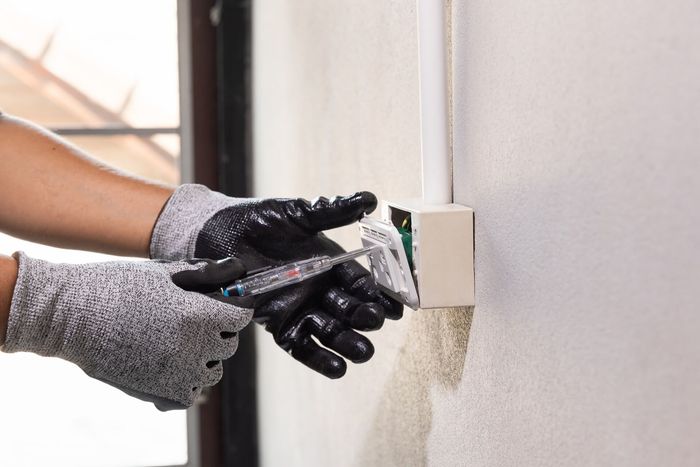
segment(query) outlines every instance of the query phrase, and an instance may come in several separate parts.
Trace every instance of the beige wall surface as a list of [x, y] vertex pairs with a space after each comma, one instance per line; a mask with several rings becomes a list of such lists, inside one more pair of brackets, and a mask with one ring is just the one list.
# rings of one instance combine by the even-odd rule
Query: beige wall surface
[[[671, 2], [617, 0], [568, 2], [464, 1], [454, 4], [455, 199], [476, 208], [476, 308], [463, 377], [455, 394], [433, 400], [434, 421], [429, 443], [431, 460], [438, 464], [458, 458], [463, 465], [604, 465], [619, 466], [700, 465], [700, 299], [696, 293], [700, 278], [700, 214], [697, 203], [700, 199], [700, 3], [690, 0]], [[459, 439], [439, 436], [443, 425], [461, 425]]]
[[[346, 378], [336, 381], [323, 380], [284, 354], [263, 331], [259, 332], [259, 405], [262, 460], [265, 466], [554, 465], [699, 465], [700, 420], [700, 308], [696, 292], [700, 276], [700, 214], [695, 206], [700, 196], [700, 5], [689, 0], [663, 3], [650, 0], [589, 2], [455, 0], [452, 11], [455, 201], [472, 206], [476, 213], [476, 309], [408, 312], [405, 318], [371, 334], [377, 351], [370, 363], [350, 366]], [[414, 1], [262, 0], [254, 3], [255, 187], [257, 196], [333, 194], [369, 188], [385, 199], [420, 195], [420, 178], [416, 22]], [[348, 248], [359, 244], [354, 230], [333, 233]]]

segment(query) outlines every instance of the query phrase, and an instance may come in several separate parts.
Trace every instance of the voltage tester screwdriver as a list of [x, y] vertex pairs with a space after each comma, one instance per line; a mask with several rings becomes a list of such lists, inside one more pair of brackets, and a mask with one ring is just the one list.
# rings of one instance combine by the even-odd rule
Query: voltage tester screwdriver
[[338, 255], [334, 257], [326, 256], [321, 256], [291, 263], [278, 267], [260, 272], [236, 281], [222, 289], [222, 295], [227, 296], [249, 296], [265, 293], [303, 281], [329, 271], [335, 266], [370, 253], [382, 247], [375, 245]]

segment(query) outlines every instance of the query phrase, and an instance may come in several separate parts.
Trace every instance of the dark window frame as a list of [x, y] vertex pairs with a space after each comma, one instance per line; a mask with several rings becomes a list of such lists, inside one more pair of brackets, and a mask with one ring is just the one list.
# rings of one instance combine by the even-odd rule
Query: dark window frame
[[[189, 4], [192, 103], [191, 108], [193, 165], [192, 180], [231, 196], [242, 197], [251, 196], [252, 121], [251, 116], [251, 0], [187, 0]], [[257, 467], [259, 462], [257, 430], [256, 365], [254, 330], [250, 325], [240, 335], [239, 346], [235, 356], [224, 363], [224, 375], [221, 382], [208, 394], [207, 401], [199, 407], [199, 466], [204, 467], [224, 466]]]

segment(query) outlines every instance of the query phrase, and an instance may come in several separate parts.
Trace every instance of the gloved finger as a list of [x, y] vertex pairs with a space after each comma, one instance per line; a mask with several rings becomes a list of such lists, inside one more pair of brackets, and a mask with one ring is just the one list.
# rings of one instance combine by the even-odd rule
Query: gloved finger
[[335, 197], [329, 200], [320, 196], [311, 203], [301, 199], [295, 200], [288, 204], [290, 218], [298, 221], [304, 227], [315, 232], [337, 228], [354, 223], [365, 215], [374, 211], [377, 205], [377, 199], [375, 195], [369, 192], [360, 192], [344, 197]]
[[212, 337], [221, 332], [238, 332], [243, 328], [251, 321], [253, 313], [252, 309], [240, 307], [214, 300], [205, 295], [194, 292], [184, 292], [190, 294], [189, 303], [191, 308], [190, 319], [195, 326], [203, 322], [207, 329], [212, 329]]
[[382, 306], [386, 318], [394, 320], [400, 319], [403, 315], [403, 305], [397, 301], [384, 294], [372, 278], [370, 272], [355, 261], [351, 261], [335, 266], [333, 271], [341, 287], [360, 301], [377, 303]]
[[207, 296], [221, 302], [243, 308], [254, 308], [256, 304], [256, 296], [247, 296], [243, 297], [233, 296], [224, 296], [220, 289], [219, 291], [207, 293]]
[[374, 347], [368, 339], [355, 331], [349, 328], [337, 319], [321, 310], [314, 310], [307, 313], [305, 317], [303, 326], [325, 346], [355, 363], [362, 363], [367, 361], [374, 355]]
[[209, 357], [212, 359], [206, 365], [212, 365], [211, 362], [227, 360], [233, 356], [238, 348], [239, 340], [238, 331], [232, 331], [222, 330], [217, 332], [214, 337], [216, 341], [214, 352]]
[[213, 386], [218, 383], [221, 379], [223, 375], [223, 366], [221, 361], [215, 360], [206, 363], [201, 375], [199, 379], [200, 381], [200, 387]]
[[190, 390], [182, 391], [180, 400], [171, 399], [142, 391], [136, 390], [119, 383], [105, 379], [106, 378], [95, 377], [95, 379], [112, 386], [131, 396], [146, 402], [152, 402], [158, 410], [163, 412], [173, 410], [181, 410], [186, 409], [192, 405], [196, 396]]
[[185, 270], [176, 273], [172, 275], [173, 282], [179, 287], [185, 290], [203, 293], [213, 292], [228, 285], [232, 282], [246, 274], [246, 268], [238, 258], [230, 257], [217, 261], [208, 260], [204, 266], [197, 269]]
[[313, 370], [331, 379], [336, 379], [342, 377], [345, 373], [347, 369], [347, 365], [344, 359], [315, 343], [311, 337], [307, 336], [297, 341], [296, 341], [289, 351], [291, 356]]
[[341, 319], [351, 327], [358, 330], [365, 331], [376, 330], [381, 328], [384, 322], [384, 309], [380, 304], [371, 302], [364, 302], [359, 300], [338, 287], [331, 287], [324, 294], [322, 303], [325, 309], [335, 316]]

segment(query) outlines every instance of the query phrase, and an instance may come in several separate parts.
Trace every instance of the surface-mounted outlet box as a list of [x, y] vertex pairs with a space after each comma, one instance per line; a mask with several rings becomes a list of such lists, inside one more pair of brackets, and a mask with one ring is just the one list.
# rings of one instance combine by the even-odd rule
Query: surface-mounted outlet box
[[[386, 281], [381, 285], [394, 287], [394, 295], [411, 308], [441, 308], [474, 305], [474, 216], [471, 208], [455, 204], [435, 205], [426, 204], [419, 200], [385, 201], [381, 207], [385, 230], [389, 224], [402, 231], [411, 242], [408, 260], [410, 274], [405, 273], [406, 262], [402, 251], [400, 256], [395, 248], [396, 237], [390, 241], [392, 255], [370, 255], [370, 266], [375, 277]], [[387, 282], [392, 277], [386, 267], [388, 258], [400, 271], [400, 279], [407, 279], [401, 288]], [[361, 223], [361, 229], [372, 230], [374, 235], [380, 230], [382, 223], [368, 220], [364, 228]], [[363, 241], [366, 245], [372, 241], [364, 231]], [[391, 235], [400, 233], [392, 229]]]

